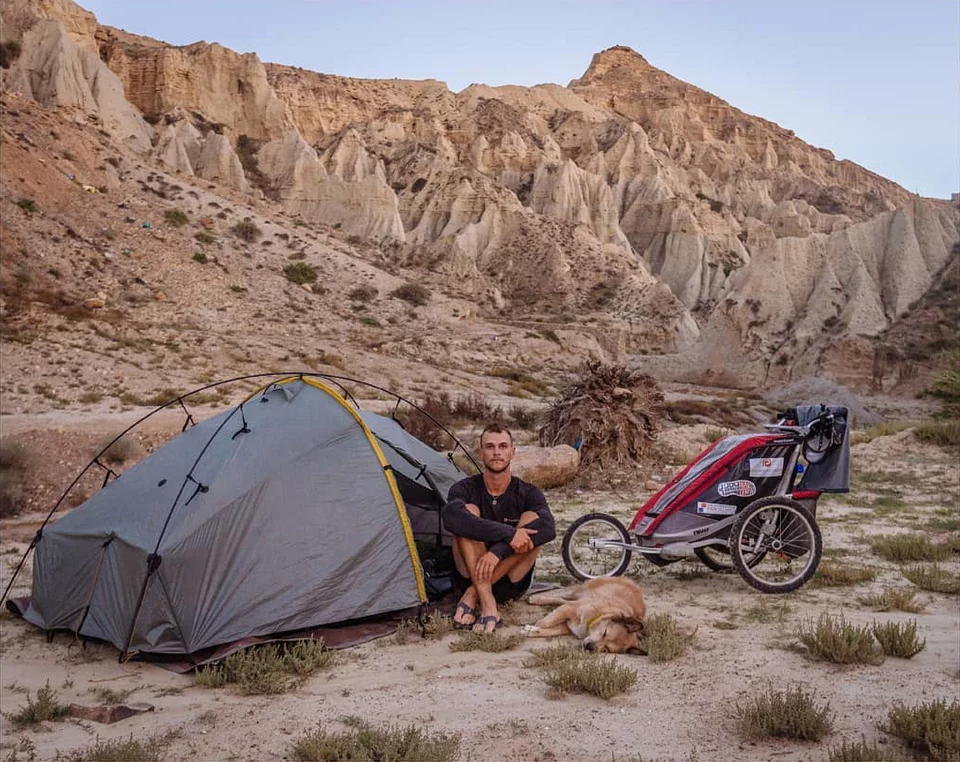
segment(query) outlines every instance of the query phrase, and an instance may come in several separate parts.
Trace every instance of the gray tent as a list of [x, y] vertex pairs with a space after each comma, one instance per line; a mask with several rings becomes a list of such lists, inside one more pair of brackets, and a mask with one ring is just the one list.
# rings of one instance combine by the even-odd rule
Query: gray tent
[[113, 643], [124, 653], [187, 654], [241, 639], [313, 627], [415, 607], [427, 600], [417, 541], [442, 542], [438, 509], [452, 483], [464, 475], [450, 460], [416, 440], [391, 419], [355, 409], [322, 380], [306, 377], [272, 383], [238, 406], [191, 427], [43, 531], [35, 547], [33, 593], [24, 618], [48, 630], [65, 629]]

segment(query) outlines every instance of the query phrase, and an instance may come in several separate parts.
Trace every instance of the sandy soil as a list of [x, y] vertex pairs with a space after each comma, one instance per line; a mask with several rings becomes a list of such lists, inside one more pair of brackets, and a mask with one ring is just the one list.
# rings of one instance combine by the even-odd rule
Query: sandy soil
[[[254, 760], [289, 758], [292, 741], [318, 726], [340, 728], [340, 717], [356, 716], [374, 723], [416, 724], [428, 731], [462, 734], [461, 760], [508, 760], [667, 759], [826, 760], [828, 747], [849, 740], [885, 738], [876, 726], [895, 702], [910, 704], [960, 695], [960, 598], [919, 591], [927, 610], [920, 614], [879, 613], [858, 601], [860, 596], [889, 587], [911, 586], [895, 566], [870, 553], [866, 538], [873, 534], [912, 530], [931, 531], [929, 519], [959, 516], [956, 457], [918, 441], [907, 431], [853, 447], [853, 492], [821, 501], [819, 519], [824, 535], [825, 563], [875, 567], [876, 579], [853, 587], [826, 588], [811, 584], [787, 596], [763, 596], [735, 575], [713, 573], [691, 560], [660, 569], [636, 558], [627, 573], [644, 586], [650, 613], [667, 612], [698, 631], [688, 652], [674, 662], [652, 663], [645, 657], [615, 657], [638, 674], [636, 687], [608, 701], [583, 694], [551, 699], [538, 671], [522, 665], [529, 653], [557, 641], [525, 640], [517, 649], [501, 653], [453, 652], [448, 647], [458, 636], [399, 644], [393, 635], [343, 652], [336, 666], [310, 678], [298, 691], [278, 697], [250, 697], [194, 686], [191, 675], [177, 675], [145, 662], [118, 663], [112, 647], [82, 648], [63, 634], [48, 643], [43, 633], [4, 612], [0, 620], [3, 713], [14, 712], [47, 683], [64, 703], [97, 705], [96, 690], [131, 691], [126, 702], [148, 702], [155, 710], [109, 725], [74, 719], [44, 723], [42, 728], [17, 729], [6, 715], [0, 722], [0, 742], [5, 759], [25, 742], [40, 760], [87, 747], [97, 739], [140, 738], [177, 731], [167, 750], [167, 759]], [[843, 667], [809, 661], [792, 648], [798, 626], [824, 612], [841, 613], [853, 623], [917, 620], [928, 647], [912, 660], [888, 659], [883, 665]], [[835, 732], [821, 744], [776, 741], [743, 744], [736, 733], [734, 705], [771, 687], [779, 691], [796, 684], [812, 691], [835, 712]], [[651, 492], [641, 487], [606, 493], [567, 488], [547, 493], [562, 528], [587, 511], [604, 510], [628, 520]], [[4, 521], [0, 580], [5, 586], [42, 513]], [[567, 585], [573, 582], [559, 559], [559, 540], [550, 546], [538, 567], [538, 580]], [[670, 432], [678, 452], [698, 452], [712, 427], [690, 426]], [[506, 612], [508, 634], [537, 619], [543, 610], [520, 602]], [[18, 595], [29, 593], [29, 574], [23, 574], [13, 590]], [[892, 509], [879, 496], [896, 494], [901, 502]], [[22, 425], [18, 435], [48, 442]], [[956, 574], [960, 564], [955, 557], [945, 565]], [[60, 420], [60, 436], [74, 430]]]

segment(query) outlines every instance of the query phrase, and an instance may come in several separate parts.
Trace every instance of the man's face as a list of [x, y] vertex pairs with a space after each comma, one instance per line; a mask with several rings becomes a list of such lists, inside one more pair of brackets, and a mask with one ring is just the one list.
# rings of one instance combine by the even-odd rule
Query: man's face
[[506, 433], [486, 432], [481, 439], [480, 448], [481, 459], [485, 469], [493, 473], [500, 473], [508, 469], [515, 452], [510, 436]]

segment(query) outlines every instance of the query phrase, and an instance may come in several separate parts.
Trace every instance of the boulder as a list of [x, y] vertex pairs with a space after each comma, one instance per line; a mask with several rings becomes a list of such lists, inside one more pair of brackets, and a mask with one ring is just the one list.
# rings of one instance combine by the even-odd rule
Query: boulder
[[580, 460], [579, 452], [569, 445], [563, 444], [551, 447], [525, 446], [517, 446], [517, 453], [512, 463], [512, 473], [522, 479], [544, 489], [560, 486], [571, 481], [577, 473]]

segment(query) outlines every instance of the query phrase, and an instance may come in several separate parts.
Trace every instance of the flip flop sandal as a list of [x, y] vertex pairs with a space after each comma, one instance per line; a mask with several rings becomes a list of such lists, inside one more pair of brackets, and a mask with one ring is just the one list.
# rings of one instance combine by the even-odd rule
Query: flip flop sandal
[[[500, 629], [503, 625], [503, 620], [499, 617], [490, 615], [492, 616], [481, 616], [473, 626], [481, 628], [474, 631], [485, 632], [493, 632]], [[493, 631], [488, 631], [485, 626], [491, 623], [495, 623]]]
[[462, 612], [463, 615], [474, 617], [474, 621], [467, 623], [454, 621], [453, 624], [454, 629], [461, 630], [467, 630], [472, 629], [477, 622], [477, 617], [480, 615], [478, 610], [462, 602], [458, 602], [456, 609], [457, 612]]

